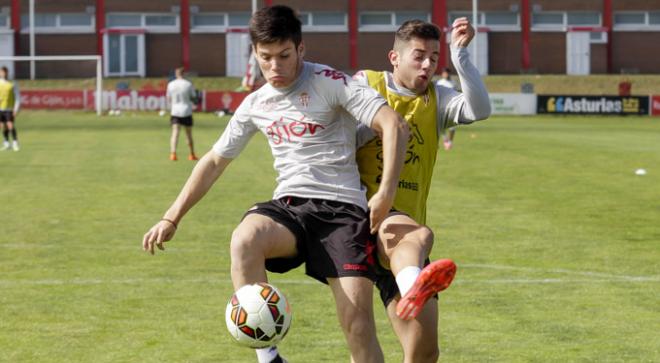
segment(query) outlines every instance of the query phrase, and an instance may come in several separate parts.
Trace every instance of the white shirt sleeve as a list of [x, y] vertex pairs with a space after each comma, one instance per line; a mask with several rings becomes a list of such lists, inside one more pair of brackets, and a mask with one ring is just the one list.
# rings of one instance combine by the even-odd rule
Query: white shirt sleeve
[[217, 155], [225, 158], [232, 159], [236, 158], [245, 147], [250, 139], [258, 130], [257, 126], [252, 121], [249, 112], [252, 102], [252, 97], [248, 96], [240, 105], [230, 120], [222, 135], [214, 145], [212, 149]]
[[436, 85], [436, 91], [438, 95], [439, 105], [439, 109], [444, 111], [439, 122], [439, 128], [441, 129], [452, 126], [456, 124], [464, 124], [488, 118], [491, 112], [489, 97], [485, 86], [477, 69], [470, 61], [467, 49], [462, 47], [451, 47], [451, 54], [452, 62], [459, 77], [463, 93], [460, 93], [452, 89]]
[[[375, 132], [369, 127], [363, 124], [359, 124], [357, 128], [357, 149], [363, 146], [377, 136]], [[367, 77], [365, 71], [359, 71], [352, 76], [354, 81], [363, 86], [369, 86]]]

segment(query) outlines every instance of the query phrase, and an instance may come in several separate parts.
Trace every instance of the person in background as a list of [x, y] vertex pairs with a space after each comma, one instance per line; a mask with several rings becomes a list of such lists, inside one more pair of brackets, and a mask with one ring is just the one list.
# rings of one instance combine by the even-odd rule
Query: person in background
[[185, 130], [189, 152], [188, 159], [193, 161], [198, 159], [194, 151], [194, 147], [192, 134], [193, 120], [193, 111], [197, 95], [194, 87], [190, 81], [184, 78], [184, 68], [180, 67], [175, 70], [175, 79], [168, 83], [166, 94], [171, 116], [170, 120], [172, 131], [170, 141], [170, 160], [177, 161], [177, 147], [180, 130], [180, 126], [184, 126]]
[[[440, 86], [456, 90], [457, 88], [455, 84], [451, 79], [451, 72], [449, 68], [443, 68], [442, 70], [440, 79], [437, 81], [437, 85]], [[456, 126], [453, 126], [446, 129], [445, 130], [442, 135], [443, 141], [443, 145], [446, 150], [450, 150], [453, 145], [453, 141], [455, 134], [456, 130]]]
[[[0, 123], [2, 123], [3, 137], [3, 145], [1, 150], [13, 149], [13, 151], [19, 151], [20, 149], [17, 136], [17, 131], [15, 126], [16, 118], [20, 109], [20, 91], [17, 83], [9, 80], [9, 72], [7, 66], [2, 66], [0, 69]], [[13, 140], [10, 144], [10, 135]]]

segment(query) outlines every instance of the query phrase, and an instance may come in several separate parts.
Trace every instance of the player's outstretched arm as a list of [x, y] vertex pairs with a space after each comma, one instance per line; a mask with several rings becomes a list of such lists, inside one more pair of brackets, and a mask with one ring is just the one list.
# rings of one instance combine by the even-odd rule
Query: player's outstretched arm
[[388, 106], [383, 105], [376, 113], [372, 122], [372, 128], [381, 136], [383, 147], [383, 170], [382, 179], [378, 190], [367, 203], [370, 209], [370, 224], [371, 232], [375, 234], [378, 230], [382, 221], [386, 218], [392, 207], [398, 185], [400, 173], [405, 160], [406, 146], [409, 135], [408, 125], [398, 113]]
[[176, 231], [178, 224], [183, 217], [208, 191], [214, 183], [220, 176], [232, 159], [224, 158], [219, 156], [212, 151], [210, 151], [199, 160], [177, 198], [165, 214], [162, 220], [157, 223], [143, 236], [142, 245], [144, 250], [154, 254], [156, 247], [164, 251], [163, 243], [172, 239]]
[[451, 58], [461, 83], [463, 93], [459, 96], [449, 101], [447, 108], [451, 120], [457, 123], [463, 123], [481, 120], [488, 118], [491, 112], [489, 96], [484, 83], [476, 67], [470, 62], [469, 53], [466, 49], [473, 39], [475, 35], [475, 31], [473, 27], [466, 18], [460, 18], [455, 20], [452, 27], [451, 42]]

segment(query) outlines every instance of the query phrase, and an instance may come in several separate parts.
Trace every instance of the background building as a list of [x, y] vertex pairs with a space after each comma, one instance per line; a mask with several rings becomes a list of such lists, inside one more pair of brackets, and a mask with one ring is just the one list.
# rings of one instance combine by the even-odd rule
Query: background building
[[[246, 32], [252, 4], [249, 0], [154, 0], [150, 1], [112, 0], [35, 0], [35, 55], [103, 55], [105, 76], [140, 76], [159, 77], [169, 74], [174, 67], [181, 64], [200, 76], [242, 75], [249, 50], [249, 40]], [[531, 73], [551, 74], [632, 73], [660, 73], [660, 0], [583, 0], [481, 0], [478, 11], [477, 64], [483, 74], [508, 74]], [[437, 23], [445, 32], [456, 17], [472, 15], [471, 1], [447, 0], [332, 0], [316, 1], [294, 0], [259, 0], [256, 4], [286, 4], [298, 10], [303, 20], [308, 60], [329, 64], [346, 71], [368, 68], [378, 69], [389, 68], [385, 52], [391, 48], [393, 31], [406, 19], [421, 18]], [[0, 0], [0, 55], [30, 55], [29, 0]], [[94, 75], [95, 65], [91, 62], [73, 62], [67, 65], [37, 62], [38, 79], [87, 76]], [[13, 65], [19, 78], [29, 77], [29, 64], [17, 63]], [[450, 64], [447, 43], [442, 46], [441, 66]]]

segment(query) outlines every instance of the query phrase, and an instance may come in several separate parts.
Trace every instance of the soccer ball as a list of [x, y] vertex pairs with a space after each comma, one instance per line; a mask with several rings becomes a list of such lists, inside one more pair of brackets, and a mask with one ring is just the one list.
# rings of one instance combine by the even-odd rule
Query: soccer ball
[[265, 283], [257, 283], [243, 286], [233, 294], [226, 307], [226, 324], [229, 331], [239, 344], [253, 348], [263, 348], [275, 345], [284, 338], [288, 331], [291, 323], [292, 313], [289, 305], [284, 295], [275, 286]]

